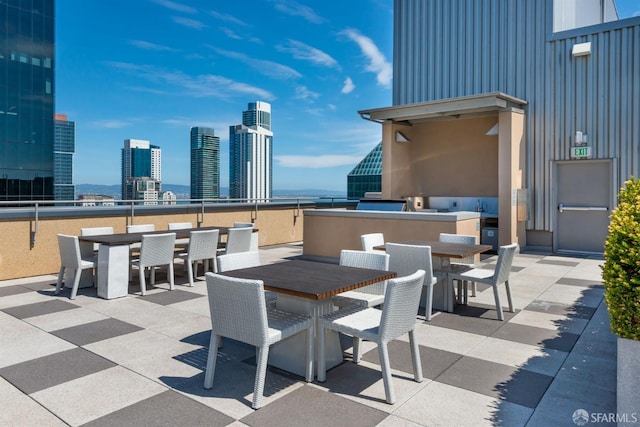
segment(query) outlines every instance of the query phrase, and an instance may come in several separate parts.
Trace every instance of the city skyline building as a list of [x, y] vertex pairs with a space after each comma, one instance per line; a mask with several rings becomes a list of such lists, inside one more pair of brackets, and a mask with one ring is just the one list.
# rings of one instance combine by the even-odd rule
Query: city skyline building
[[0, 14], [2, 18], [0, 28], [0, 38], [3, 42], [0, 46], [0, 120], [0, 152], [5, 154], [0, 156], [0, 200], [50, 200], [54, 198], [54, 22], [54, 0], [43, 0], [39, 2], [0, 2]]
[[75, 151], [75, 122], [69, 121], [67, 115], [61, 114], [55, 114], [54, 127], [54, 177], [54, 200], [75, 200], [75, 186], [73, 183], [73, 158]]
[[272, 155], [273, 133], [271, 127], [271, 104], [264, 102], [258, 101], [248, 103], [248, 109], [242, 113], [243, 124], [230, 126], [229, 139], [230, 146], [229, 151], [229, 197], [241, 199], [268, 199], [272, 197]]
[[213, 128], [205, 127], [192, 127], [190, 131], [190, 150], [191, 155], [190, 174], [190, 192], [192, 199], [208, 199], [220, 197], [220, 138], [216, 136]]
[[382, 142], [380, 142], [355, 166], [347, 176], [347, 199], [359, 199], [364, 197], [367, 192], [382, 192]]
[[129, 139], [125, 139], [122, 151], [122, 199], [127, 200], [136, 200], [155, 201], [157, 204], [158, 196], [161, 191], [161, 151], [160, 147], [150, 144], [148, 140]]

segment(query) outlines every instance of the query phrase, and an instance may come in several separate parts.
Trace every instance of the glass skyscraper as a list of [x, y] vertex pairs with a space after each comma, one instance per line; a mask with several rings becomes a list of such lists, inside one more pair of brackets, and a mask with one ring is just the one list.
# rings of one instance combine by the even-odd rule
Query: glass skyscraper
[[220, 141], [219, 137], [214, 135], [214, 129], [206, 127], [192, 127], [190, 131], [191, 165], [191, 199], [199, 199], [220, 198]]
[[157, 146], [151, 145], [149, 141], [133, 139], [126, 139], [122, 151], [122, 199], [127, 200], [141, 199], [157, 201], [157, 197], [161, 190], [161, 149]]
[[363, 198], [366, 192], [380, 192], [382, 185], [382, 143], [379, 143], [361, 160], [347, 176], [347, 197], [350, 199], [358, 199]]
[[54, 198], [54, 0], [2, 0], [0, 4], [0, 200], [50, 200]]
[[271, 105], [265, 102], [249, 102], [247, 111], [242, 112], [243, 121], [241, 125], [230, 126], [230, 147], [229, 151], [230, 163], [229, 194], [230, 198], [253, 199], [267, 199], [272, 197], [272, 153], [273, 133], [271, 129]]
[[75, 150], [75, 122], [67, 120], [67, 115], [55, 114], [54, 131], [54, 198], [57, 200], [75, 200], [75, 187], [73, 183], [73, 157]]

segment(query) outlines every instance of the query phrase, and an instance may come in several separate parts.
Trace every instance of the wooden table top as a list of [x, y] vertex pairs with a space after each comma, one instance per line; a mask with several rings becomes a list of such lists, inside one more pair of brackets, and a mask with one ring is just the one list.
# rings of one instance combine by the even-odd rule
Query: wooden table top
[[316, 300], [326, 299], [344, 292], [396, 277], [396, 272], [349, 267], [320, 262], [300, 260], [292, 260], [279, 263], [271, 264], [219, 273], [231, 277], [259, 280], [263, 281], [265, 290]]
[[[401, 244], [413, 245], [430, 246], [431, 250], [432, 256], [455, 258], [465, 258], [488, 251], [492, 249], [492, 245], [470, 244], [454, 243], [434, 241], [423, 241], [412, 240], [408, 241], [397, 242]], [[385, 248], [384, 244], [376, 247], [373, 249], [384, 250]]]
[[[153, 234], [176, 233], [176, 239], [189, 238], [191, 231], [201, 231], [217, 229], [220, 231], [220, 235], [224, 235], [227, 234], [230, 227], [216, 226], [209, 226], [205, 227], [170, 230], [158, 230], [150, 232], [121, 233], [98, 235], [82, 236], [78, 236], [79, 241], [83, 241], [104, 244], [109, 246], [124, 245], [141, 242], [143, 235]], [[255, 228], [254, 232], [258, 230]]]

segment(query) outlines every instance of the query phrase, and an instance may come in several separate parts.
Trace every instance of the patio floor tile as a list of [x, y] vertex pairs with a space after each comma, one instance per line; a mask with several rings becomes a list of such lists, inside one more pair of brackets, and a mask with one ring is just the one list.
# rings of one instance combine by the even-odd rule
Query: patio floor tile
[[495, 338], [522, 343], [531, 345], [538, 346], [544, 349], [551, 349], [566, 352], [570, 352], [577, 341], [580, 335], [567, 332], [562, 332], [520, 324], [509, 323], [497, 330], [491, 337]]
[[144, 300], [150, 302], [165, 306], [197, 298], [202, 298], [203, 296], [195, 293], [177, 289], [173, 291], [168, 291], [156, 293], [149, 295], [138, 297]]
[[[444, 312], [433, 318], [429, 323], [430, 325], [439, 326], [470, 333], [487, 336], [491, 335], [504, 324], [502, 321], [497, 320], [497, 314], [495, 306], [484, 305], [475, 303], [471, 303], [468, 305], [456, 305], [453, 313]], [[512, 313], [504, 311], [505, 321], [509, 321], [516, 313]]]
[[0, 412], [0, 425], [5, 426], [21, 425], [28, 426], [38, 426], [57, 427], [68, 426], [65, 423], [31, 398], [2, 378], [0, 378], [0, 402], [2, 402], [2, 409]]
[[76, 309], [79, 307], [63, 300], [51, 300], [49, 301], [41, 302], [2, 309], [6, 313], [11, 315], [19, 319], [25, 319], [31, 317], [68, 310]]
[[547, 313], [551, 314], [564, 315], [570, 318], [574, 318], [590, 320], [597, 308], [573, 304], [566, 304], [557, 302], [547, 301], [536, 299], [526, 306], [525, 310]]
[[141, 330], [140, 327], [112, 318], [105, 319], [63, 329], [52, 331], [51, 334], [70, 342], [78, 346], [82, 346], [104, 340]]
[[28, 292], [31, 292], [32, 290], [23, 286], [19, 285], [11, 285], [13, 286], [8, 286], [0, 287], [0, 297], [4, 297], [12, 295], [15, 295]]
[[116, 366], [114, 363], [81, 348], [76, 348], [69, 350], [34, 359], [0, 369], [0, 375], [25, 393], [30, 394], [87, 375]]

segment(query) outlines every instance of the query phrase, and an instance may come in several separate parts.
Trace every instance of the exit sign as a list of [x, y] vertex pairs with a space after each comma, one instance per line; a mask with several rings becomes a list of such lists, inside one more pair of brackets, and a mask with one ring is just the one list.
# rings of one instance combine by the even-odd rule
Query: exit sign
[[590, 158], [591, 156], [591, 147], [589, 146], [577, 146], [571, 148], [571, 158]]

